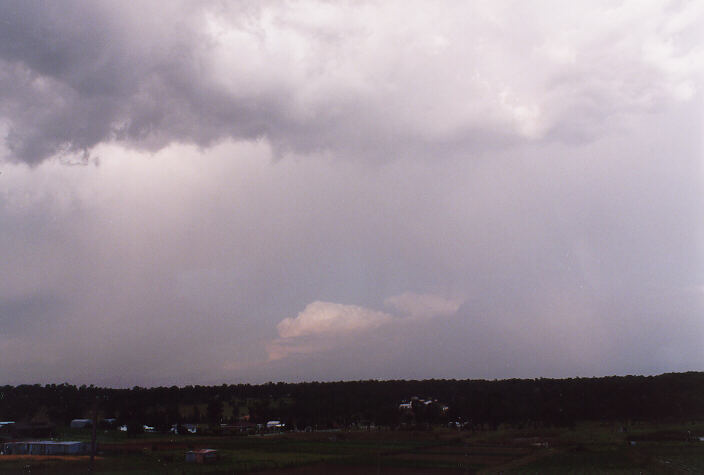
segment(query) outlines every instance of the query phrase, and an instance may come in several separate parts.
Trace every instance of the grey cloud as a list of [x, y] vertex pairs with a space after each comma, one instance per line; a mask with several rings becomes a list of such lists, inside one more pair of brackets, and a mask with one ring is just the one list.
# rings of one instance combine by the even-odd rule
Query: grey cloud
[[[639, 130], [611, 136], [588, 146], [556, 144], [478, 159], [388, 163], [382, 166], [326, 160], [320, 157], [272, 162], [266, 143], [222, 144], [205, 153], [183, 146], [170, 147], [149, 158], [115, 146], [99, 149], [101, 167], [64, 167], [49, 161], [31, 169], [18, 165], [4, 167], [0, 239], [7, 258], [1, 271], [0, 297], [4, 302], [41, 292], [61, 296], [65, 304], [45, 316], [60, 323], [52, 334], [34, 333], [29, 314], [13, 321], [28, 323], [20, 338], [0, 338], [0, 350], [15, 359], [0, 361], [0, 370], [13, 382], [57, 379], [119, 385], [203, 382], [390, 377], [472, 377], [565, 376], [688, 369], [701, 362], [696, 336], [704, 332], [698, 318], [704, 301], [692, 289], [701, 287], [701, 203], [698, 143], [691, 141], [695, 105], [644, 119]], [[349, 338], [300, 339], [287, 357], [268, 362], [267, 346], [276, 335], [277, 324], [314, 301], [345, 302], [369, 309], [383, 309], [386, 298], [409, 291], [464, 297], [465, 302], [451, 318], [430, 318], [403, 325], [390, 324]]]
[[4, 300], [0, 303], [0, 334], [4, 337], [40, 332], [51, 332], [57, 322], [54, 316], [63, 312], [62, 301], [53, 296], [39, 294]]
[[[0, 184], [0, 309], [11, 333], [0, 333], [0, 372], [8, 383], [65, 381], [119, 385], [353, 378], [566, 376], [695, 369], [701, 367], [703, 261], [702, 98], [695, 80], [700, 73], [694, 4], [642, 7], [638, 4], [558, 6], [549, 10], [498, 3], [449, 10], [386, 2], [363, 4], [147, 4], [134, 9], [122, 3], [63, 4], [2, 3], [0, 17], [12, 20], [12, 28], [0, 29], [0, 130], [7, 134]], [[392, 322], [348, 337], [302, 334], [282, 343], [287, 356], [270, 362], [268, 350], [282, 319], [293, 318], [313, 301], [352, 304], [364, 315], [394, 315]], [[67, 167], [47, 156], [81, 154], [100, 156], [100, 166]]]
[[[464, 154], [469, 146], [477, 153], [544, 137], [557, 140], [592, 140], [614, 116], [661, 107], [673, 99], [691, 97], [701, 70], [701, 53], [696, 42], [673, 43], [674, 33], [687, 40], [698, 23], [672, 20], [684, 14], [700, 15], [688, 7], [653, 7], [652, 16], [631, 7], [556, 9], [552, 16], [540, 16], [544, 32], [525, 19], [538, 14], [521, 6], [469, 7], [452, 12], [419, 3], [409, 7], [393, 4], [345, 5], [264, 3], [228, 5], [213, 3], [149, 2], [137, 6], [107, 1], [91, 3], [3, 2], [0, 13], [4, 26], [0, 32], [2, 118], [6, 125], [7, 158], [35, 164], [55, 154], [85, 153], [101, 142], [116, 141], [142, 149], [157, 150], [173, 142], [210, 145], [225, 138], [243, 139], [266, 138], [279, 154], [321, 152], [350, 157], [391, 160], [412, 156]], [[408, 29], [400, 30], [386, 21], [399, 14]], [[569, 29], [580, 21], [592, 30]]]
[[[213, 138], [207, 127], [208, 118], [201, 113], [204, 107], [216, 121], [224, 121], [217, 115], [225, 97], [210, 97], [206, 86], [194, 91], [203, 81], [192, 61], [199, 41], [189, 24], [178, 19], [196, 15], [197, 11], [172, 3], [167, 11], [153, 3], [131, 10], [121, 8], [119, 2], [49, 4], [37, 2], [4, 2], [0, 15], [7, 27], [2, 29], [0, 53], [4, 72], [1, 93], [4, 99], [3, 116], [10, 122], [6, 141], [12, 157], [34, 164], [56, 153], [68, 153], [87, 150], [102, 141], [116, 139], [134, 143], [146, 148], [160, 148], [184, 133], [181, 139], [205, 143]], [[196, 123], [200, 120], [204, 123], [202, 127], [185, 124]]]

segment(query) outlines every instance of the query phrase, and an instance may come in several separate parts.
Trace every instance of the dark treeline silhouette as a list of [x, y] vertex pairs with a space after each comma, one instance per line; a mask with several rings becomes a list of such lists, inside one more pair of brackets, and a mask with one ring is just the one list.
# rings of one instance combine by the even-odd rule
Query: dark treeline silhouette
[[514, 427], [535, 426], [571, 426], [581, 420], [620, 421], [692, 420], [704, 418], [704, 372], [690, 372], [648, 376], [554, 379], [464, 380], [415, 380], [283, 383], [225, 385], [118, 389], [63, 384], [0, 386], [0, 420], [31, 422], [43, 418], [42, 422], [66, 426], [72, 418], [88, 417], [96, 404], [102, 417], [116, 417], [120, 424], [148, 424], [163, 430], [180, 423], [235, 423], [246, 413], [250, 423], [281, 420], [291, 427], [344, 427], [354, 424], [396, 427], [404, 421], [403, 411], [399, 411], [399, 403], [414, 396], [436, 399], [450, 408], [446, 411], [416, 411], [413, 423], [427, 425], [452, 421], [471, 422], [470, 427], [492, 429], [504, 423]]

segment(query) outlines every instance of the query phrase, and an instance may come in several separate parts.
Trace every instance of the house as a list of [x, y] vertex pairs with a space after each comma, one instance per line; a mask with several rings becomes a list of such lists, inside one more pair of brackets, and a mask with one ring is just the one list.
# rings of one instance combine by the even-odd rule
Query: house
[[200, 449], [186, 452], [185, 457], [185, 461], [189, 463], [209, 463], [217, 461], [219, 457], [217, 450], [211, 449]]
[[106, 418], [101, 421], [101, 422], [104, 427], [113, 428], [115, 427], [117, 423], [117, 419], [115, 418]]
[[189, 434], [187, 433], [193, 434], [197, 433], [197, 428], [198, 430], [197, 424], [173, 424], [170, 430], [171, 433], [176, 434]]
[[440, 414], [445, 415], [449, 412], [449, 406], [441, 403], [436, 399], [430, 398], [426, 399], [416, 396], [410, 397], [410, 402], [402, 401], [398, 407], [400, 412], [409, 413], [415, 413], [414, 405], [417, 407], [428, 408], [424, 410], [432, 410], [434, 409], [440, 412]]
[[27, 441], [25, 442], [8, 442], [3, 445], [3, 453], [7, 455], [78, 455], [88, 453], [88, 446], [87, 442], [71, 441], [60, 442], [56, 441]]
[[286, 425], [280, 422], [282, 421], [276, 420], [271, 420], [266, 423], [266, 428], [269, 429], [283, 429]]
[[92, 420], [90, 419], [73, 419], [70, 423], [70, 428], [75, 429], [80, 429], [85, 428], [92, 427]]

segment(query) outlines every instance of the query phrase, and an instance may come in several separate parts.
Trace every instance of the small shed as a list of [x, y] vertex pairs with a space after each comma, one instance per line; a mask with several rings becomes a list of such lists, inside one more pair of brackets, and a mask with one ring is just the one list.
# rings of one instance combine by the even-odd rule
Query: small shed
[[186, 452], [185, 457], [185, 461], [191, 463], [202, 463], [202, 464], [214, 462], [219, 459], [219, 455], [217, 450], [211, 449], [199, 449]]

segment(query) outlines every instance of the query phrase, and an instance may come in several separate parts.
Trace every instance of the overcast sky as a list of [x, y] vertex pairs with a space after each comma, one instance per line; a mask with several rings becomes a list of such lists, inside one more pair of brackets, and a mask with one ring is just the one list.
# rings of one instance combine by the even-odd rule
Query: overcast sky
[[117, 386], [391, 378], [471, 378], [556, 377], [704, 370], [704, 2], [582, 2], [356, 2], [75, 2], [5, 1], [0, 5], [0, 384], [66, 382]]

